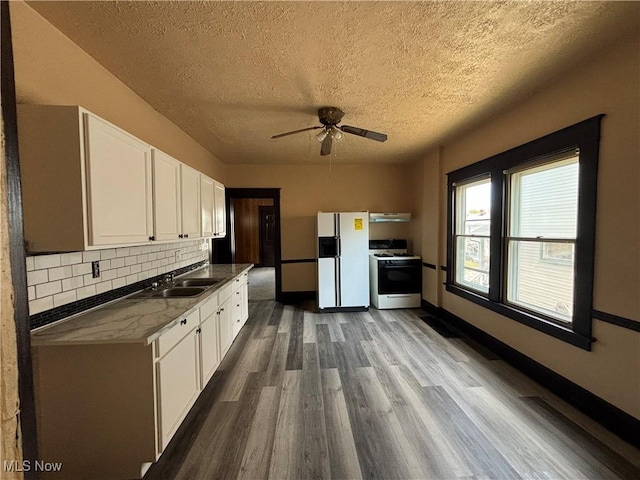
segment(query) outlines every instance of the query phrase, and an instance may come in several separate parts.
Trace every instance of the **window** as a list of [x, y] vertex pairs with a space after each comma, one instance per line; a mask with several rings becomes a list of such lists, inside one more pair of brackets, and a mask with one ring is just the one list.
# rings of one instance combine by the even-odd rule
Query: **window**
[[566, 323], [572, 322], [574, 287], [574, 251], [577, 232], [577, 213], [579, 153], [572, 153], [569, 157], [541, 165], [508, 172], [509, 182], [508, 207], [510, 211], [506, 253], [507, 265], [507, 302]]
[[601, 115], [448, 174], [449, 192], [449, 221], [447, 290], [508, 317], [585, 349], [591, 347], [591, 311], [593, 280], [597, 170]]
[[490, 235], [490, 187], [491, 187], [489, 178], [456, 187], [457, 208], [456, 215], [456, 258], [455, 283], [482, 292], [487, 293], [489, 285]]

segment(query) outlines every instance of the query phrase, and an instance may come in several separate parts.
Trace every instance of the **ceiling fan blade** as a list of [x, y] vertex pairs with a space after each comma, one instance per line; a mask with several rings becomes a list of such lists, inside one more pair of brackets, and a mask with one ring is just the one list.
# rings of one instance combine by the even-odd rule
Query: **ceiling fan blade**
[[330, 155], [332, 146], [332, 137], [331, 135], [327, 135], [324, 139], [321, 146], [321, 156], [323, 156]]
[[306, 131], [313, 130], [321, 128], [325, 128], [322, 126], [313, 126], [315, 127], [310, 127], [293, 131], [288, 132], [272, 136], [271, 138], [274, 139], [294, 134]]
[[387, 135], [385, 134], [367, 130], [357, 127], [345, 125], [339, 127], [344, 132], [360, 136], [381, 142], [387, 141]]

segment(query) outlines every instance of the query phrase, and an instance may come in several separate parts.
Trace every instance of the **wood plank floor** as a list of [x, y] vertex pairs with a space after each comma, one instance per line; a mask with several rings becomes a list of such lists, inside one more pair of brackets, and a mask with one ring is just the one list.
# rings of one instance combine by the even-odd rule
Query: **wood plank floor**
[[249, 318], [222, 363], [161, 459], [148, 470], [145, 480], [166, 479], [466, 479], [639, 479], [640, 451], [627, 444], [491, 354], [444, 331], [438, 332], [419, 318], [420, 310], [369, 311], [361, 313], [321, 314], [268, 300], [251, 300]]

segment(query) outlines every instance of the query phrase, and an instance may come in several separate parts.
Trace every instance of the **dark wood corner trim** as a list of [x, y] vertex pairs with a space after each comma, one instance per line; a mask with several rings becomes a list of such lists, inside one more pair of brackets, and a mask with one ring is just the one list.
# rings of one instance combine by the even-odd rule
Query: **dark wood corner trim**
[[[2, 160], [6, 165], [8, 217], [9, 254], [14, 297], [13, 302], [16, 332], [20, 411], [19, 416], [20, 423], [23, 458], [32, 465], [38, 457], [37, 436], [31, 351], [25, 255], [23, 231], [23, 218], [17, 124], [15, 83], [9, 5], [7, 0], [0, 1], [1, 33], [0, 45], [1, 51], [1, 89], [3, 126], [5, 141], [5, 156]], [[36, 479], [38, 474], [32, 469], [23, 471], [26, 479]]]
[[306, 259], [294, 259], [282, 260], [281, 263], [283, 264], [287, 264], [306, 263], [316, 263], [317, 260], [314, 258], [310, 258]]
[[599, 320], [628, 329], [635, 331], [640, 332], [640, 322], [634, 320], [619, 316], [609, 313], [596, 310], [592, 310], [592, 317]]
[[437, 270], [437, 266], [433, 264], [425, 262], [423, 262], [422, 265], [427, 268], [434, 270]]
[[462, 335], [474, 340], [496, 354], [522, 372], [548, 389], [573, 406], [636, 447], [640, 447], [640, 420], [632, 416], [587, 390], [523, 354], [517, 350], [441, 307], [437, 307], [422, 299], [422, 307], [426, 312], [439, 317], [446, 321], [448, 327], [454, 329]]
[[446, 272], [448, 271], [447, 266], [445, 266], [441, 265], [440, 268], [440, 270]]

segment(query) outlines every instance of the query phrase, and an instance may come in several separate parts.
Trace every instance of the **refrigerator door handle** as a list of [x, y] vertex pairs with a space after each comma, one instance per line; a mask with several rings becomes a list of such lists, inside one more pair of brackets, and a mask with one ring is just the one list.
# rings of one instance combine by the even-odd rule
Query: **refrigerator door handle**
[[340, 307], [341, 305], [341, 278], [340, 263], [340, 259], [338, 256], [335, 261], [336, 262], [335, 266], [336, 278], [336, 286], [335, 290], [336, 294], [336, 307]]
[[336, 257], [339, 258], [341, 255], [341, 239], [338, 237], [336, 237], [336, 241], [337, 253]]

